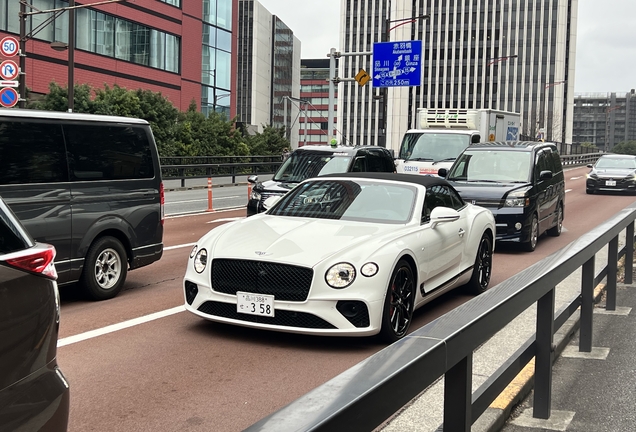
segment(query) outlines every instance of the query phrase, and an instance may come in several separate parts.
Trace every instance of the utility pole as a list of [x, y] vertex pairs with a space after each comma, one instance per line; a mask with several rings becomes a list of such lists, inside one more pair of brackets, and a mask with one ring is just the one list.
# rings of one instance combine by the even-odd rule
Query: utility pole
[[75, 40], [75, 0], [69, 0], [69, 29], [68, 52], [68, 112], [73, 112], [74, 108], [74, 62]]
[[19, 63], [20, 71], [19, 94], [19, 108], [26, 108], [26, 72], [25, 74], [26, 66], [26, 16], [26, 2], [20, 2], [19, 23], [20, 36], [19, 43]]

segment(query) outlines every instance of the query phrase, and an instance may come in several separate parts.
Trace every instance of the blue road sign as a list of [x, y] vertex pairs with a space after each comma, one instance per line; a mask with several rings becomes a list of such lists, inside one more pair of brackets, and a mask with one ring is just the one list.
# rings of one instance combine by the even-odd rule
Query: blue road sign
[[374, 43], [373, 48], [373, 87], [381, 87], [418, 86], [421, 84], [421, 64], [422, 42], [418, 40], [401, 41]]
[[16, 90], [10, 87], [4, 87], [0, 92], [0, 105], [9, 108], [14, 106], [18, 103], [19, 96]]
[[512, 126], [508, 126], [507, 131], [507, 135], [506, 140], [509, 141], [516, 141], [519, 139], [518, 136], [519, 128], [517, 127]]

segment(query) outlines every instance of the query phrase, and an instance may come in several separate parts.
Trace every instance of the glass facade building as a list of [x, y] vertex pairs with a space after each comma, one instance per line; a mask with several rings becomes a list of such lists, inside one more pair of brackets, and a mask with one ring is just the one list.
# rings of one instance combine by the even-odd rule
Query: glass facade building
[[[338, 130], [354, 144], [377, 144], [397, 149], [405, 131], [416, 126], [417, 108], [484, 108], [520, 112], [522, 116], [522, 134], [535, 137], [542, 130], [548, 140], [572, 142], [574, 63], [570, 57], [576, 37], [576, 15], [578, 0], [415, 0], [408, 2], [385, 0], [348, 0], [343, 3], [341, 52], [372, 52], [374, 42], [421, 40], [423, 47], [421, 55], [421, 86], [388, 88], [385, 107], [383, 91], [372, 86], [360, 87], [355, 83], [340, 84], [339, 95]], [[368, 73], [373, 71], [371, 56], [352, 56], [341, 59], [341, 77], [353, 77], [363, 67]], [[409, 19], [427, 14], [429, 19]]]
[[328, 102], [329, 86], [328, 82], [329, 72], [329, 59], [303, 59], [301, 62], [301, 91], [300, 96], [303, 112], [300, 117], [299, 146], [322, 144], [327, 144], [331, 138], [328, 133]]

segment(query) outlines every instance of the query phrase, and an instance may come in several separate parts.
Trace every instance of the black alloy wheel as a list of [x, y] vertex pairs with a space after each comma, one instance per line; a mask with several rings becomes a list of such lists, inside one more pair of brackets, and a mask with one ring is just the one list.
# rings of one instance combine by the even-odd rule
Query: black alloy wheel
[[475, 295], [481, 294], [487, 290], [490, 280], [492, 272], [492, 241], [490, 237], [487, 233], [484, 233], [480, 241], [476, 256], [472, 275], [470, 280], [467, 285], [468, 290]]
[[397, 341], [406, 335], [411, 324], [414, 306], [415, 288], [415, 279], [410, 264], [405, 260], [400, 260], [397, 264], [391, 277], [387, 292], [383, 313], [380, 335], [383, 340], [390, 343]]
[[563, 223], [563, 204], [559, 203], [557, 209], [557, 222], [555, 226], [551, 228], [547, 231], [548, 235], [555, 237], [557, 237], [561, 235]]
[[539, 234], [539, 230], [538, 219], [536, 213], [532, 217], [529, 240], [523, 245], [526, 251], [530, 252], [535, 251], [538, 240]]

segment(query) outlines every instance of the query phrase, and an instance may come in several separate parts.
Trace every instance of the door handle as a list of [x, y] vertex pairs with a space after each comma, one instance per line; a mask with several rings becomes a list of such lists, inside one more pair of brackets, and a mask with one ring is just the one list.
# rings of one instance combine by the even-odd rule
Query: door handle
[[459, 237], [463, 237], [465, 233], [465, 230], [461, 228], [460, 228], [458, 232]]

